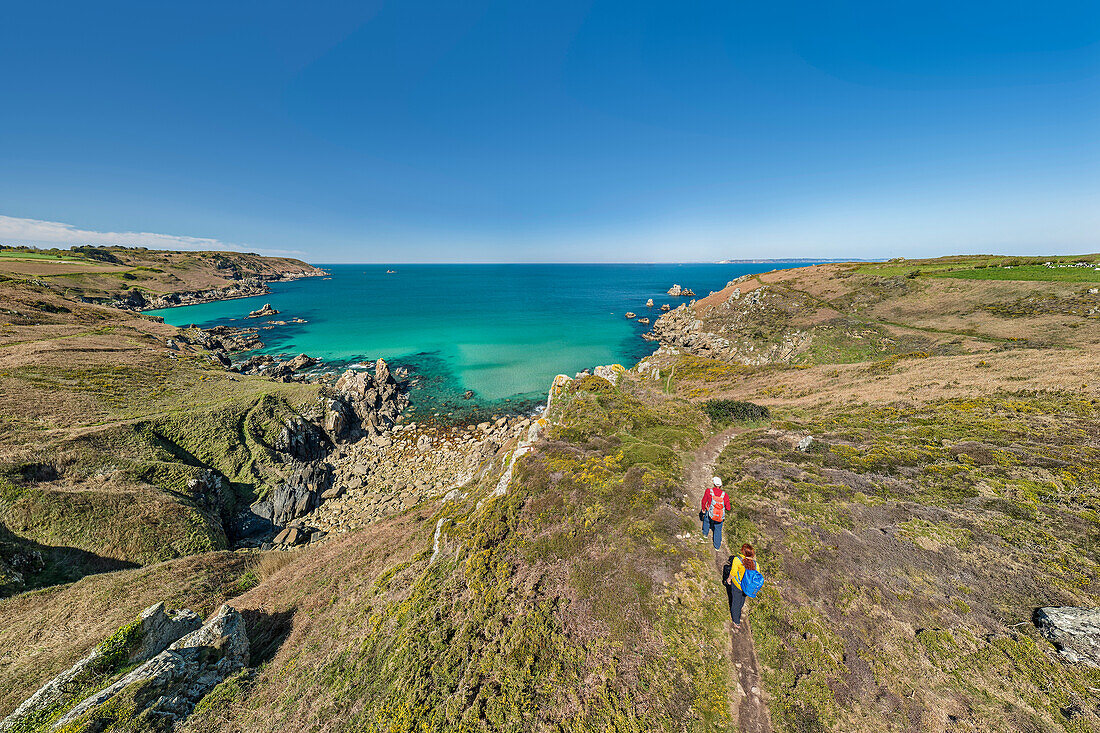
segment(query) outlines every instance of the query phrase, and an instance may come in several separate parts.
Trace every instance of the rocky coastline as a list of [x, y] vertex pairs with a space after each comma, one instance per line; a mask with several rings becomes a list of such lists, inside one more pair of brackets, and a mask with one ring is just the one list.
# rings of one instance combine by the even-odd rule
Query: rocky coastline
[[220, 287], [201, 290], [173, 292], [163, 295], [151, 297], [134, 287], [111, 305], [120, 309], [138, 311], [152, 310], [228, 300], [254, 297], [271, 293], [267, 283], [291, 281], [311, 277], [328, 276], [327, 272], [318, 268], [310, 270], [300, 270], [269, 274], [263, 277], [247, 277], [231, 284]]

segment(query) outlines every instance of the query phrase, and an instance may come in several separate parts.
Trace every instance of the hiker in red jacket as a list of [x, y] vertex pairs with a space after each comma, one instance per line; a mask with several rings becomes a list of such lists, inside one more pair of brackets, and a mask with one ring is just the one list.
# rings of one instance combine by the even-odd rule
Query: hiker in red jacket
[[720, 477], [714, 476], [712, 480], [713, 485], [704, 492], [701, 503], [702, 539], [705, 543], [709, 532], [713, 529], [713, 545], [716, 550], [720, 549], [722, 540], [721, 528], [726, 513], [732, 509], [728, 493], [723, 490]]

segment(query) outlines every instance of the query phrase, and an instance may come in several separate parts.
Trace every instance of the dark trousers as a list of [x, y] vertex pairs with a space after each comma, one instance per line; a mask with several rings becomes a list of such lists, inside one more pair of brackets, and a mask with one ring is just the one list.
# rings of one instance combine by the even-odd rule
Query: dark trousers
[[742, 611], [746, 597], [743, 591], [734, 584], [731, 584], [727, 586], [731, 619], [734, 624], [739, 624], [741, 620]]
[[[728, 597], [731, 619], [734, 624], [739, 624], [741, 620], [742, 611], [746, 597], [743, 591], [734, 583], [726, 584]], [[725, 565], [723, 569], [723, 583], [730, 579], [734, 557], [731, 555], [729, 560]]]

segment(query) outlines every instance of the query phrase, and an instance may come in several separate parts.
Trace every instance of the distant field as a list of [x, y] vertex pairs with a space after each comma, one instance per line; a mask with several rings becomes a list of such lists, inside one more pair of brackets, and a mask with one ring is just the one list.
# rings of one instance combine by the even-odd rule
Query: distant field
[[1025, 265], [1016, 267], [990, 267], [982, 269], [972, 269], [949, 272], [935, 273], [937, 277], [980, 280], [1015, 280], [1077, 282], [1100, 282], [1100, 269], [1093, 267], [1047, 267], [1043, 265]]
[[48, 261], [71, 262], [90, 262], [84, 258], [43, 253], [20, 251], [0, 251], [0, 258], [11, 260], [29, 260]]
[[[1092, 255], [1040, 258], [1015, 258], [985, 255], [978, 256], [942, 258], [931, 260], [893, 261], [887, 263], [864, 265], [857, 271], [882, 277], [909, 276], [949, 277], [961, 279], [1023, 281], [1096, 282], [1100, 281], [1100, 270], [1093, 269], [1100, 266], [1100, 256]], [[1057, 267], [1063, 264], [1071, 264], [1077, 262], [1091, 262], [1092, 267]], [[1049, 261], [1055, 263], [1055, 267], [1047, 267], [1044, 263]]]

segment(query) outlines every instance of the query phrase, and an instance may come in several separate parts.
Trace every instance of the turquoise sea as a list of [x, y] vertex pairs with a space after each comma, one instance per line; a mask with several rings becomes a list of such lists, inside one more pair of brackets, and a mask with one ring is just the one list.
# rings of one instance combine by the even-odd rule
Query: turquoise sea
[[[172, 324], [260, 326], [259, 319], [245, 320], [247, 313], [268, 301], [281, 312], [276, 321], [300, 317], [308, 321], [259, 331], [267, 353], [319, 356], [334, 368], [380, 357], [395, 365], [408, 367], [416, 379], [411, 393], [416, 413], [463, 419], [468, 413], [526, 408], [543, 399], [552, 377], [559, 373], [570, 374], [599, 364], [620, 363], [629, 367], [656, 347], [640, 337], [649, 327], [623, 317], [627, 311], [656, 320], [663, 302], [675, 307], [687, 299], [672, 298], [665, 293], [674, 282], [703, 296], [741, 275], [798, 265], [779, 263], [756, 264], [501, 265], [322, 265], [332, 277], [272, 283], [270, 295], [152, 311]], [[475, 391], [473, 401], [461, 398], [466, 389]], [[645, 308], [646, 298], [654, 298], [655, 308]]]

